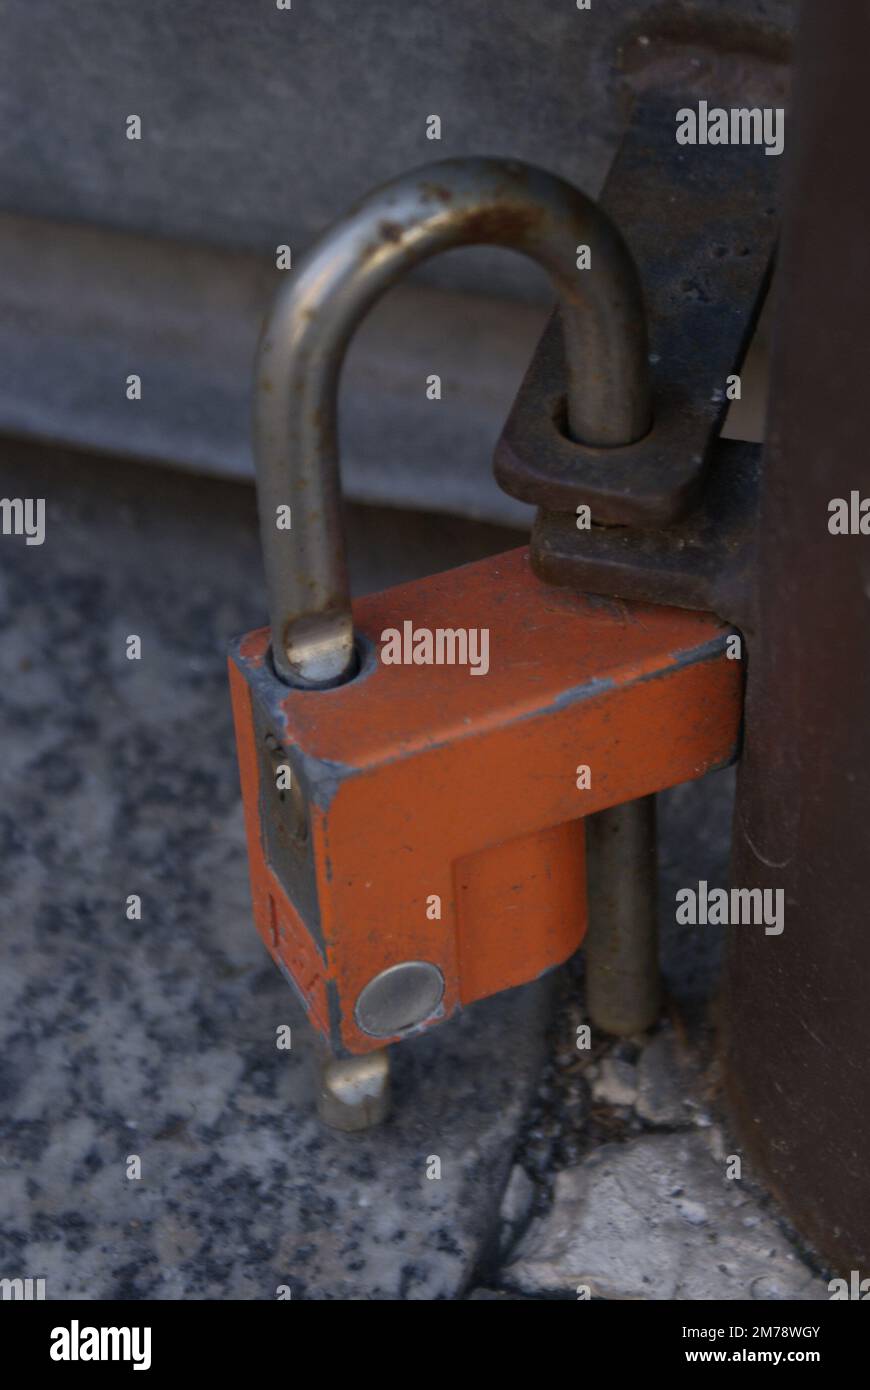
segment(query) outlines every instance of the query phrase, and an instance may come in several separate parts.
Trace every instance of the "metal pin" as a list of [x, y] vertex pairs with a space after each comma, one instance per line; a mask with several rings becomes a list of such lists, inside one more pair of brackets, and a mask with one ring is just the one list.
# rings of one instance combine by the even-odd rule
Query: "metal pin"
[[594, 814], [586, 819], [589, 928], [586, 939], [586, 978], [587, 1006], [593, 1026], [614, 1035], [629, 1036], [643, 1031], [654, 1023], [661, 1008], [661, 982], [658, 959], [656, 888], [657, 872], [655, 796], [649, 796]]
[[336, 1058], [324, 1050], [318, 1053], [318, 1088], [317, 1109], [320, 1120], [329, 1127], [346, 1132], [353, 1132], [368, 1129], [384, 1121], [390, 1110], [390, 1062], [388, 1050], [384, 1048], [358, 1057]]

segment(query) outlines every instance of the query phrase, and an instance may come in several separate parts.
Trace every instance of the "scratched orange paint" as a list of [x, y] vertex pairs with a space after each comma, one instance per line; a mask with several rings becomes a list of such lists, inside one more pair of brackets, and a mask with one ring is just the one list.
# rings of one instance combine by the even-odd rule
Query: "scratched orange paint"
[[[230, 667], [246, 816], [255, 920], [269, 950], [297, 975], [315, 1025], [327, 1032], [327, 984], [331, 981], [341, 1017], [333, 1044], [356, 1054], [384, 1045], [356, 1028], [352, 1007], [362, 987], [381, 970], [408, 958], [433, 961], [445, 975], [444, 1017], [471, 1001], [534, 977], [572, 955], [586, 930], [582, 816], [693, 778], [732, 759], [736, 750], [742, 706], [742, 663], [725, 658], [725, 626], [709, 614], [589, 598], [543, 584], [534, 577], [525, 548], [365, 598], [354, 606], [356, 629], [369, 644], [362, 675], [332, 691], [278, 693], [290, 740], [310, 756], [344, 768], [331, 796], [312, 805], [311, 846], [315, 858], [324, 952], [319, 949], [264, 858], [258, 819], [258, 766], [246, 671], [261, 665], [269, 644], [267, 629], [247, 635]], [[382, 665], [376, 655], [382, 632], [409, 619], [418, 628], [489, 628], [489, 672], [476, 678], [463, 666]], [[592, 767], [592, 789], [577, 790], [575, 770], [582, 763]], [[441, 920], [430, 920], [425, 909], [432, 894], [441, 897]]]

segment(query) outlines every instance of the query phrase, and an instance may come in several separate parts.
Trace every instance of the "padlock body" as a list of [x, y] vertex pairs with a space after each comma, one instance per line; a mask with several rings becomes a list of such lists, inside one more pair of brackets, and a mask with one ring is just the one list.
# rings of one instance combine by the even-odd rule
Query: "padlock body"
[[[361, 599], [353, 606], [361, 669], [351, 681], [327, 691], [290, 689], [273, 674], [267, 628], [248, 634], [233, 646], [230, 669], [256, 924], [271, 954], [294, 984], [312, 1021], [337, 1053], [362, 1053], [449, 1017], [471, 1001], [535, 978], [573, 954], [585, 931], [583, 816], [701, 775], [736, 756], [743, 684], [740, 662], [726, 658], [727, 628], [711, 615], [590, 598], [542, 584], [531, 572], [526, 548]], [[475, 676], [470, 664], [384, 663], [386, 633], [408, 631], [488, 631], [488, 669]], [[275, 771], [286, 757], [292, 788], [278, 795]]]

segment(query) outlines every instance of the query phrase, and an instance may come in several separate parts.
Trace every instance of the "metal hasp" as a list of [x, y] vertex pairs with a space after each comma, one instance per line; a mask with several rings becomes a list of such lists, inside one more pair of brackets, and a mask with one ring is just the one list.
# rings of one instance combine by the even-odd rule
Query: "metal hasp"
[[[477, 999], [530, 980], [567, 959], [581, 943], [585, 928], [584, 817], [693, 778], [734, 759], [742, 712], [742, 670], [726, 654], [727, 626], [708, 614], [602, 601], [544, 585], [532, 573], [525, 548], [361, 599], [352, 608], [362, 668], [353, 680], [319, 692], [289, 687], [275, 678], [269, 658], [270, 630], [251, 632], [231, 649], [230, 674], [245, 813], [255, 921], [268, 949], [296, 987], [311, 1021], [337, 1054], [363, 1054], [438, 1023]], [[481, 680], [460, 664], [385, 664], [379, 651], [384, 632], [438, 631], [447, 619], [453, 630], [488, 633], [488, 670]], [[288, 803], [284, 835], [266, 743], [271, 734], [284, 750], [302, 807]]]
[[[354, 649], [342, 527], [336, 408], [340, 369], [349, 340], [371, 305], [408, 269], [443, 250], [473, 244], [500, 245], [531, 257], [549, 272], [559, 298], [565, 363], [566, 429], [572, 437], [600, 448], [629, 442], [646, 433], [651, 417], [644, 310], [636, 270], [615, 226], [594, 202], [560, 178], [516, 161], [470, 157], [433, 164], [393, 181], [366, 197], [317, 243], [278, 297], [262, 334], [256, 371], [255, 452], [262, 537], [276, 673], [289, 684], [323, 686], [345, 679], [354, 667]], [[577, 270], [579, 245], [589, 246], [596, 267], [594, 275]], [[279, 508], [289, 508], [290, 529], [277, 529]]]
[[[749, 647], [745, 752], [740, 766], [734, 830], [733, 884], [783, 894], [783, 931], [775, 936], [753, 926], [731, 927], [724, 997], [726, 1079], [744, 1141], [797, 1225], [838, 1272], [870, 1274], [870, 934], [868, 926], [870, 789], [870, 534], [865, 533], [870, 494], [870, 346], [868, 237], [870, 197], [866, 142], [866, 56], [870, 46], [870, 12], [865, 5], [804, 5], [798, 46], [797, 97], [786, 140], [794, 154], [778, 272], [771, 402], [758, 547], [756, 639]], [[831, 534], [831, 501], [843, 499], [849, 534]]]
[[[563, 363], [555, 317], [542, 338], [496, 450], [496, 478], [506, 491], [539, 507], [532, 535], [533, 565], [542, 579], [596, 593], [714, 611], [728, 621], [743, 623], [748, 605], [759, 475], [759, 447], [718, 438], [727, 405], [726, 382], [740, 367], [764, 298], [777, 230], [777, 188], [780, 160], [751, 145], [704, 147], [681, 146], [675, 140], [675, 112], [696, 103], [699, 94], [686, 85], [665, 91], [644, 90], [634, 98], [629, 125], [602, 192], [602, 204], [618, 223], [640, 271], [648, 314], [653, 384], [653, 426], [643, 438], [622, 448], [590, 449], [566, 438], [561, 428]], [[718, 82], [727, 106], [752, 76], [755, 97], [769, 89], [774, 103], [781, 105], [782, 67], [734, 52], [729, 63], [710, 53], [697, 66], [703, 97], [713, 97]], [[576, 508], [590, 506], [593, 526], [578, 529]], [[685, 57], [670, 70], [693, 71]]]

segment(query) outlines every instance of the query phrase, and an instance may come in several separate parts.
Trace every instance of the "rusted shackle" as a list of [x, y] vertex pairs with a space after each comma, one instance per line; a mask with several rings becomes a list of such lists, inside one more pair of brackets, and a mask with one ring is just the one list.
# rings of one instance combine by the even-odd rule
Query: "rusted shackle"
[[[317, 687], [338, 684], [354, 671], [354, 641], [342, 522], [336, 403], [340, 370], [350, 338], [372, 304], [409, 268], [442, 251], [473, 243], [501, 246], [527, 255], [547, 270], [558, 292], [567, 363], [566, 397], [569, 434], [580, 443], [603, 447], [629, 444], [648, 431], [651, 411], [644, 310], [638, 274], [621, 236], [602, 209], [569, 183], [536, 167], [511, 160], [477, 157], [440, 161], [407, 174], [370, 193], [317, 241], [277, 296], [261, 337], [256, 366], [255, 459], [274, 666], [279, 677], [292, 686]], [[591, 268], [578, 269], [577, 247], [590, 246]], [[291, 530], [278, 530], [279, 508], [290, 506]]]

